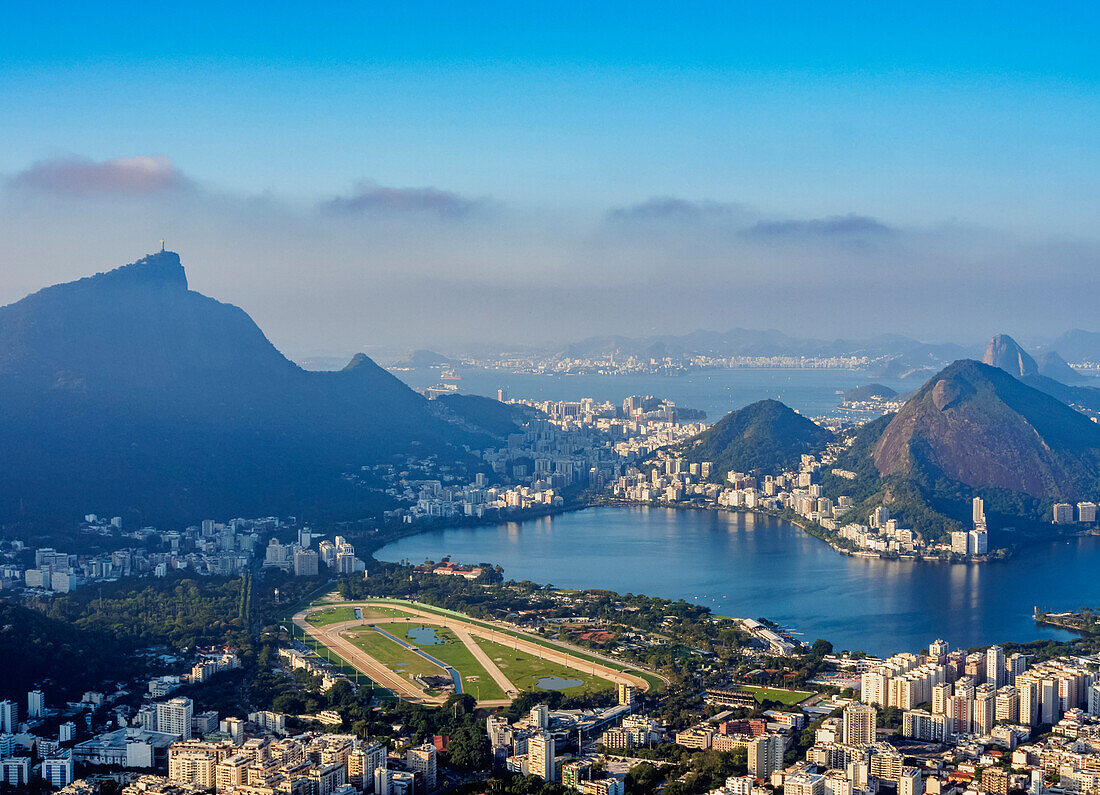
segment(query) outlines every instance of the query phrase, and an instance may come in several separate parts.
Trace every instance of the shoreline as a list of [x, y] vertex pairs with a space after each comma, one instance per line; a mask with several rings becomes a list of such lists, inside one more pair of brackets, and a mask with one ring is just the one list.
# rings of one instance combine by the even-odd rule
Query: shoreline
[[705, 511], [760, 515], [784, 521], [796, 527], [804, 533], [825, 543], [836, 552], [849, 557], [920, 564], [985, 564], [1005, 562], [1015, 557], [1019, 550], [1028, 546], [1061, 542], [1079, 538], [1100, 536], [1100, 529], [1078, 530], [1071, 533], [1059, 533], [1050, 537], [1028, 536], [1012, 546], [999, 547], [1001, 554], [972, 558], [944, 557], [938, 554], [920, 555], [894, 555], [862, 550], [853, 550], [836, 544], [827, 528], [809, 522], [794, 512], [684, 504], [670, 504], [634, 501], [599, 495], [570, 502], [560, 507], [536, 511], [529, 509], [520, 514], [490, 518], [461, 517], [455, 520], [418, 524], [402, 525], [400, 531], [367, 541], [367, 553], [372, 555], [381, 548], [404, 538], [427, 532], [458, 527], [482, 527], [524, 522], [594, 508], [643, 507], [693, 511]]

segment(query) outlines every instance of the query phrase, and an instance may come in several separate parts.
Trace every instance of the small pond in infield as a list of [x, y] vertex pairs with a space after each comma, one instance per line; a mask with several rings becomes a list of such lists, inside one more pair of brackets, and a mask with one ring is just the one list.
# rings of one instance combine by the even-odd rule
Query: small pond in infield
[[584, 683], [581, 680], [572, 678], [565, 678], [553, 676], [539, 678], [536, 683], [537, 687], [544, 690], [563, 690], [579, 686]]
[[445, 641], [437, 636], [435, 628], [429, 627], [417, 627], [408, 630], [406, 635], [415, 645], [422, 646], [442, 645]]

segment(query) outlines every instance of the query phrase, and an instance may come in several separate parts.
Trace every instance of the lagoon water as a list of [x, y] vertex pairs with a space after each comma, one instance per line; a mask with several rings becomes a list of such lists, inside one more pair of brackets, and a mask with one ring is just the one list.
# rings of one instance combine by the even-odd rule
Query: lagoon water
[[944, 638], [955, 648], [998, 642], [1073, 637], [1068, 633], [1033, 623], [1032, 608], [1071, 609], [1100, 602], [1100, 538], [1085, 538], [1031, 547], [1008, 561], [979, 565], [900, 562], [847, 557], [792, 525], [764, 515], [641, 507], [591, 508], [521, 523], [433, 531], [399, 540], [375, 553], [380, 560], [417, 562], [449, 556], [464, 563], [491, 562], [503, 566], [507, 578], [574, 588], [601, 588], [688, 600], [710, 607], [716, 614], [751, 618], [766, 617], [798, 632], [803, 640], [829, 639], [837, 649], [858, 649], [877, 654], [921, 650], [933, 639]]

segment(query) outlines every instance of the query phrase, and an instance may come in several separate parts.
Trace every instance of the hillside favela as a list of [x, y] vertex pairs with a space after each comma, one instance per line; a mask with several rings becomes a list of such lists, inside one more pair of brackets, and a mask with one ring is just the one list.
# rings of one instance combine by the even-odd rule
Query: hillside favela
[[122, 3], [0, 6], [0, 628], [0, 795], [1100, 795], [1100, 60], [1100, 7], [1093, 3], [649, 3]]

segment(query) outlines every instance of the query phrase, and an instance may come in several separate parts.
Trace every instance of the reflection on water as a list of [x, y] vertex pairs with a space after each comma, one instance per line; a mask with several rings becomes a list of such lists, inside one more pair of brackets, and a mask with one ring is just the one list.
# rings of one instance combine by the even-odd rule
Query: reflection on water
[[876, 654], [919, 650], [940, 636], [956, 647], [998, 642], [1070, 637], [1065, 632], [1035, 625], [1031, 618], [1034, 605], [1064, 610], [1100, 601], [1100, 589], [1094, 573], [1100, 561], [1100, 537], [1036, 547], [1009, 561], [981, 565], [902, 562], [843, 556], [795, 527], [763, 515], [634, 507], [591, 509], [519, 523], [435, 531], [399, 540], [376, 553], [383, 560], [439, 558], [447, 554], [462, 562], [490, 561], [504, 566], [505, 576], [573, 588], [596, 587], [696, 601], [723, 615], [766, 617], [802, 632], [801, 639], [829, 638], [839, 649], [862, 649]]

